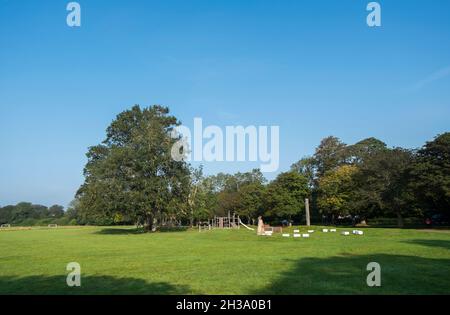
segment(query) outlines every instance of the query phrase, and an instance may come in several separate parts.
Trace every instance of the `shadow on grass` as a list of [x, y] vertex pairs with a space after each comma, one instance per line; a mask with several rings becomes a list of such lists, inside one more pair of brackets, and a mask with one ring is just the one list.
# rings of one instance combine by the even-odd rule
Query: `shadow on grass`
[[160, 282], [150, 283], [142, 279], [130, 278], [117, 278], [109, 276], [89, 276], [81, 277], [81, 287], [68, 287], [66, 283], [66, 275], [54, 276], [49, 277], [43, 276], [15, 277], [0, 277], [0, 295], [20, 294], [41, 295], [99, 295], [103, 294], [140, 295], [182, 295], [189, 294], [190, 290], [188, 286], [177, 286], [164, 282]]
[[369, 225], [367, 226], [363, 226], [360, 228], [385, 229], [392, 229], [411, 230], [445, 230], [449, 229], [445, 227], [440, 228], [436, 227], [431, 227], [424, 225], [406, 225], [402, 227], [398, 227], [397, 225]]
[[160, 227], [157, 232], [165, 233], [172, 232], [184, 232], [189, 230], [191, 228], [187, 227]]
[[142, 228], [105, 228], [101, 230], [94, 233], [96, 234], [107, 235], [130, 235], [141, 234], [145, 233], [145, 230]]
[[429, 240], [417, 239], [415, 240], [406, 241], [403, 243], [413, 244], [431, 247], [437, 247], [445, 249], [450, 250], [450, 241], [444, 240]]
[[[450, 259], [433, 259], [410, 256], [379, 254], [364, 256], [355, 256], [347, 254], [346, 255], [328, 258], [305, 258], [295, 262], [294, 268], [282, 274], [269, 285], [262, 289], [251, 293], [254, 294], [273, 295], [284, 294], [288, 295], [301, 294], [335, 294], [342, 295], [381, 294], [450, 294]], [[374, 288], [368, 287], [366, 281], [370, 271], [366, 271], [367, 265], [371, 262], [378, 262], [381, 267], [381, 278], [382, 286]]]
[[162, 227], [155, 232], [148, 232], [143, 228], [105, 228], [99, 231], [95, 232], [95, 234], [106, 235], [132, 235], [150, 233], [148, 234], [157, 233], [161, 233], [180, 232], [184, 232], [189, 230], [189, 227]]

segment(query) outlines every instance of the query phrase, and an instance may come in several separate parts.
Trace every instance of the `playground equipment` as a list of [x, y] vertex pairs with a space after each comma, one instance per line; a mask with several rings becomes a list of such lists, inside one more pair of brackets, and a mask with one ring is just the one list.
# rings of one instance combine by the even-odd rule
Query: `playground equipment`
[[240, 220], [239, 216], [234, 213], [233, 214], [232, 216], [230, 212], [228, 212], [228, 216], [226, 217], [217, 217], [215, 216], [211, 223], [212, 228], [223, 229], [239, 229], [240, 227]]
[[249, 227], [243, 223], [240, 219], [239, 217], [239, 223], [243, 226], [249, 230], [254, 231], [254, 229]]
[[220, 217], [216, 216], [212, 219], [207, 221], [208, 222], [201, 222], [199, 225], [199, 233], [203, 230], [220, 229], [240, 229], [241, 224], [244, 227], [249, 230], [254, 231], [254, 229], [244, 224], [238, 215], [234, 213], [228, 212], [228, 216], [224, 217]]

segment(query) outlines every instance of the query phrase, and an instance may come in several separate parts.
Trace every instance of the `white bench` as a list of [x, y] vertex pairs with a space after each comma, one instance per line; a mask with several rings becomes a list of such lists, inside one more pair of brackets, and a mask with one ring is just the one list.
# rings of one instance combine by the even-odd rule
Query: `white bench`
[[310, 234], [302, 234], [302, 237], [305, 238], [310, 238]]
[[330, 231], [327, 229], [322, 229], [323, 234], [324, 233], [328, 233]]
[[349, 236], [350, 234], [350, 232], [346, 231], [345, 231], [340, 234], [344, 236]]

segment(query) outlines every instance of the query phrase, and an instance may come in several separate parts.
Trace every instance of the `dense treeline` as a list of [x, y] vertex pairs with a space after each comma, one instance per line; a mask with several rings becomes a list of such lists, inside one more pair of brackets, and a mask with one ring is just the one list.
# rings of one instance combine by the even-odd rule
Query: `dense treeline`
[[408, 217], [415, 217], [419, 218], [430, 217], [436, 214], [448, 217], [450, 206], [450, 133], [445, 133], [428, 142], [420, 150], [409, 150], [401, 148], [389, 148], [380, 140], [373, 138], [363, 140], [353, 145], [346, 145], [335, 137], [324, 138], [318, 147], [314, 156], [305, 158], [294, 164], [291, 169], [309, 178], [316, 208], [321, 214], [328, 217], [333, 223], [336, 218], [348, 215], [359, 216], [361, 220], [377, 217], [396, 217], [399, 226], [403, 226], [403, 218]]
[[22, 202], [15, 205], [11, 205], [3, 207], [0, 207], [0, 224], [7, 224], [25, 226], [56, 224], [64, 225], [71, 224], [75, 224], [76, 220], [75, 216], [72, 216], [70, 211], [66, 213], [63, 206], [55, 205], [48, 207], [41, 205], [37, 205], [26, 202]]
[[313, 156], [303, 158], [294, 164], [288, 172], [282, 173], [269, 183], [259, 170], [231, 175], [222, 173], [212, 176], [203, 176], [202, 168], [193, 169], [183, 161], [174, 161], [168, 153], [177, 139], [169, 136], [178, 122], [166, 108], [158, 106], [142, 109], [136, 106], [120, 114], [107, 130], [107, 138], [101, 145], [90, 148], [88, 155], [89, 161], [85, 169], [86, 181], [77, 194], [78, 209], [84, 220], [123, 222], [137, 222], [151, 229], [164, 225], [177, 224], [195, 224], [217, 215], [222, 216], [230, 212], [238, 213], [246, 222], [251, 223], [260, 215], [270, 222], [294, 221], [301, 223], [304, 219], [304, 199], [310, 198], [315, 221], [334, 223], [350, 216], [360, 221], [383, 217], [396, 219], [399, 226], [403, 225], [404, 218], [421, 218], [437, 213], [448, 216], [450, 200], [450, 134], [446, 133], [427, 143], [420, 150], [410, 150], [399, 148], [388, 148], [386, 144], [375, 138], [366, 139], [352, 145], [347, 145], [335, 137], [328, 137], [322, 140]]
[[[90, 148], [84, 173], [86, 180], [77, 193], [65, 216], [74, 224], [108, 225], [113, 224], [139, 224], [152, 231], [162, 226], [185, 225], [194, 225], [215, 216], [225, 216], [229, 212], [239, 214], [243, 221], [252, 224], [259, 215], [273, 223], [292, 222], [303, 223], [305, 214], [304, 199], [310, 198], [314, 223], [350, 223], [375, 222], [374, 218], [393, 218], [399, 226], [403, 226], [405, 219], [416, 218], [420, 221], [435, 215], [448, 218], [450, 209], [450, 133], [439, 135], [419, 149], [390, 148], [378, 139], [368, 138], [350, 146], [333, 136], [323, 139], [312, 156], [305, 157], [294, 163], [289, 171], [280, 174], [269, 183], [258, 169], [243, 173], [205, 176], [201, 167], [196, 170], [183, 160], [175, 161], [170, 154], [173, 144], [181, 138], [174, 137], [172, 132], [179, 123], [175, 117], [169, 115], [168, 108], [157, 106], [142, 109], [137, 105], [117, 116], [108, 128], [106, 139], [99, 145]], [[20, 222], [27, 211], [12, 211], [11, 205], [0, 210], [0, 221], [7, 223]]]
[[388, 148], [384, 142], [374, 138], [366, 139], [352, 145], [346, 145], [335, 137], [328, 137], [322, 140], [313, 156], [304, 158], [292, 165], [291, 170], [281, 174], [268, 184], [258, 169], [248, 173], [238, 173], [234, 175], [222, 174], [207, 177], [197, 176], [194, 185], [196, 193], [192, 201], [192, 216], [194, 220], [201, 220], [216, 215], [225, 215], [228, 211], [237, 213], [250, 224], [260, 215], [270, 222], [280, 223], [285, 220], [300, 223], [305, 222], [304, 202], [305, 198], [310, 198], [312, 206], [313, 218], [316, 223], [360, 223], [375, 218], [395, 218], [399, 227], [404, 225], [404, 218], [417, 218], [420, 223], [436, 214], [448, 218], [450, 209], [450, 133], [445, 133], [428, 142], [420, 150], [410, 150], [399, 148]]

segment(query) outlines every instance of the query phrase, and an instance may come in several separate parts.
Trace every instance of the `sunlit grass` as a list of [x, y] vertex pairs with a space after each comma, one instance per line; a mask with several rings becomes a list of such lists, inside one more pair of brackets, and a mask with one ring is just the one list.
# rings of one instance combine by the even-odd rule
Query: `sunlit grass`
[[[365, 236], [341, 236], [339, 232], [324, 234], [316, 227], [316, 232], [308, 239], [282, 238], [280, 234], [272, 237], [258, 237], [255, 233], [245, 229], [227, 230], [171, 232], [148, 234], [140, 233], [132, 228], [91, 227], [42, 229], [0, 231], [0, 294], [28, 293], [35, 294], [365, 294], [450, 294], [450, 233], [415, 230], [383, 229], [364, 229]], [[70, 262], [78, 262], [82, 269], [82, 287], [69, 289], [66, 284], [66, 265]], [[382, 288], [370, 288], [366, 286], [367, 264], [372, 261], [380, 263], [382, 270]]]

